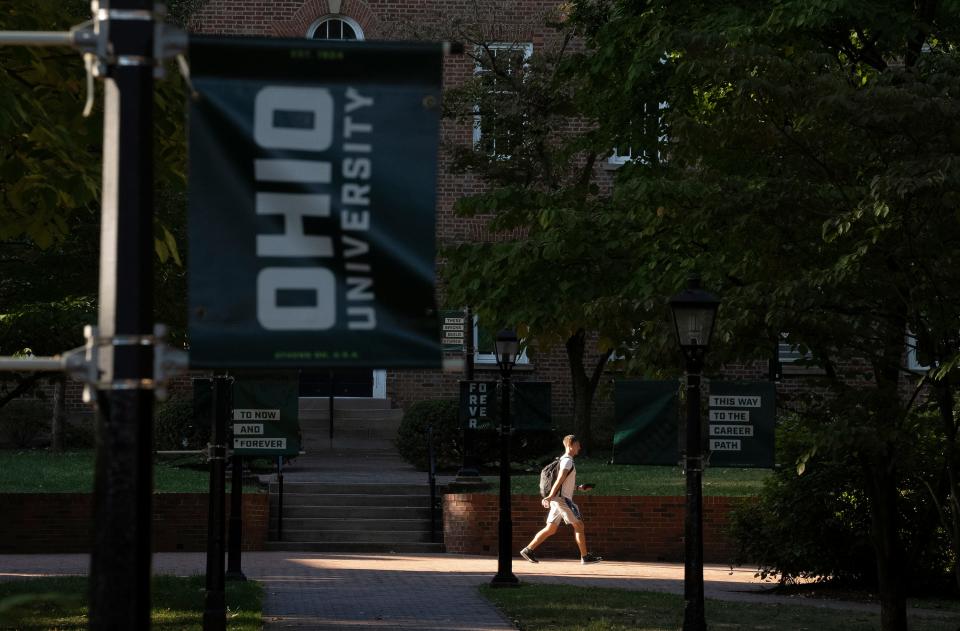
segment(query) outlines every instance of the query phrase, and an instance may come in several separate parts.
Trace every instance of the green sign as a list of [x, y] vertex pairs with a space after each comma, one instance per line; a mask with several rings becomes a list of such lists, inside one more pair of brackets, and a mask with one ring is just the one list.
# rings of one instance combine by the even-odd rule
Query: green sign
[[498, 417], [497, 399], [497, 381], [460, 381], [460, 418], [461, 426], [467, 429], [486, 430], [495, 430]]
[[465, 337], [468, 331], [466, 324], [465, 312], [461, 310], [440, 310], [441, 332], [441, 340], [442, 350], [448, 352], [463, 352], [465, 347]]
[[552, 385], [548, 382], [514, 382], [511, 414], [513, 427], [518, 430], [548, 431], [552, 430]]
[[637, 381], [617, 380], [614, 389], [616, 428], [612, 461], [619, 464], [676, 465], [680, 459], [678, 425], [677, 396], [679, 385], [676, 380], [664, 381]]
[[708, 448], [710, 452], [710, 466], [772, 468], [774, 464], [775, 391], [774, 384], [768, 382], [746, 383], [736, 383], [712, 381], [710, 385], [708, 421]]
[[191, 366], [239, 368], [322, 367], [440, 368], [441, 358], [434, 294], [436, 181], [443, 51], [441, 44], [348, 42], [191, 36], [190, 53], [194, 97], [190, 102], [189, 253], [189, 324]]
[[232, 437], [231, 444], [234, 455], [271, 456], [295, 456], [299, 454], [301, 444], [299, 422], [299, 384], [297, 375], [284, 375], [240, 374], [233, 383]]

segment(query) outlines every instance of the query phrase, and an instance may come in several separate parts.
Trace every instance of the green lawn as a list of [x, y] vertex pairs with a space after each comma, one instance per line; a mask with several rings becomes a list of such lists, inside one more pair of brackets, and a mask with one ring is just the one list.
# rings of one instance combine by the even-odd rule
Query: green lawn
[[[604, 588], [524, 584], [514, 589], [492, 589], [486, 585], [480, 588], [482, 595], [494, 603], [523, 631], [660, 631], [681, 629], [683, 613], [683, 598], [678, 595]], [[706, 600], [706, 624], [711, 630], [734, 629], [752, 630], [871, 631], [879, 628], [879, 615], [857, 611], [833, 610], [801, 605], [759, 604]], [[910, 628], [914, 631], [955, 631], [960, 623], [960, 614], [941, 617], [911, 617]]]
[[[599, 495], [654, 496], [681, 496], [685, 494], [685, 479], [681, 467], [608, 464], [606, 459], [576, 458], [577, 483], [593, 483], [597, 485], [589, 494]], [[770, 477], [772, 471], [763, 469], [717, 468], [706, 468], [703, 478], [703, 495], [708, 496], [753, 496], [759, 493], [765, 480]], [[539, 470], [525, 475], [512, 475], [512, 490], [514, 494], [539, 494]], [[484, 480], [494, 485], [486, 492], [496, 492], [500, 486], [498, 477], [485, 476]]]
[[[84, 493], [93, 491], [94, 454], [92, 449], [58, 454], [43, 450], [0, 450], [0, 493]], [[188, 461], [181, 457], [175, 460], [160, 458], [154, 468], [154, 489], [160, 493], [207, 493], [209, 486], [209, 476], [206, 470], [182, 467]], [[257, 492], [257, 487], [247, 486], [244, 492]], [[194, 463], [202, 462], [197, 456], [189, 458]]]
[[[78, 630], [87, 628], [87, 577], [54, 577], [0, 582], [0, 628]], [[201, 629], [205, 595], [204, 591], [205, 579], [201, 576], [185, 577], [155, 576], [153, 580], [152, 601], [152, 628], [165, 631], [192, 629]], [[256, 581], [232, 582], [226, 583], [227, 628], [237, 631], [260, 631], [263, 589]]]

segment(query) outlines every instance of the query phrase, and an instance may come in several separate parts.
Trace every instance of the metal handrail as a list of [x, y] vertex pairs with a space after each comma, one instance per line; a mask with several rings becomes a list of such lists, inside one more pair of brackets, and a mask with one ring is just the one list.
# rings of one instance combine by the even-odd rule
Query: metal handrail
[[436, 466], [433, 442], [433, 428], [431, 424], [427, 429], [428, 441], [428, 458], [429, 462], [428, 469], [428, 479], [430, 491], [430, 532], [431, 542], [437, 543], [437, 498], [436, 475]]

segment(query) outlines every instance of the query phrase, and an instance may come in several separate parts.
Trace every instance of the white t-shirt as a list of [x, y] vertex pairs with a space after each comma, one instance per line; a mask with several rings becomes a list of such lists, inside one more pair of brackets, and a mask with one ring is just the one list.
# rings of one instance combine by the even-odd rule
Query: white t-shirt
[[562, 475], [564, 471], [570, 470], [570, 472], [566, 477], [563, 482], [560, 489], [560, 495], [572, 500], [576, 486], [576, 470], [574, 464], [574, 459], [569, 456], [565, 455], [560, 458], [558, 470], [558, 476]]

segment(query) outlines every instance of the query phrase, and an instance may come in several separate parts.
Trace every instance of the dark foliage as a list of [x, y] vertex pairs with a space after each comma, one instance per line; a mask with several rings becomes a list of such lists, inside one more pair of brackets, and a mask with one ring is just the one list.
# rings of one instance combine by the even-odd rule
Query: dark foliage
[[156, 406], [154, 417], [154, 449], [159, 450], [176, 450], [204, 448], [209, 440], [210, 432], [209, 426], [204, 423], [197, 423], [194, 418], [192, 401], [185, 397], [174, 397]]

